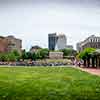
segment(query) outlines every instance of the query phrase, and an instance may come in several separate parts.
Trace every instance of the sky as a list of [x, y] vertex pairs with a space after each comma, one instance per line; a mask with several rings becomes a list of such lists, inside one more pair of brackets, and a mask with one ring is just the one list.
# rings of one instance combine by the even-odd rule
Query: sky
[[48, 34], [51, 33], [57, 32], [61, 32], [65, 34], [67, 38], [67, 44], [69, 45], [73, 45], [76, 50], [76, 43], [81, 41], [88, 37], [88, 36], [93, 35], [100, 36], [100, 0], [0, 0], [0, 35], [2, 36], [13, 35], [17, 38], [23, 39], [22, 40], [23, 49], [29, 50], [33, 45], [38, 45], [42, 47], [47, 48], [48, 46]]

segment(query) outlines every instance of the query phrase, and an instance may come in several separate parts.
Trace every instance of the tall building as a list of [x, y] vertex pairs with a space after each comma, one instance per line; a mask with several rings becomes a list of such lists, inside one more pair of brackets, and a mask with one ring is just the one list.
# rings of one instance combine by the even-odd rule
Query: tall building
[[61, 50], [66, 48], [67, 40], [65, 35], [63, 34], [58, 34], [57, 36], [58, 38], [56, 43], [55, 50]]
[[49, 50], [55, 50], [55, 48], [57, 41], [58, 37], [57, 37], [56, 33], [51, 33], [53, 34], [48, 34], [48, 46]]
[[0, 52], [9, 52], [14, 50], [18, 50], [19, 53], [21, 53], [22, 44], [22, 40], [18, 39], [17, 39], [13, 36], [8, 36], [6, 37], [0, 37]]
[[93, 35], [91, 35], [91, 36], [85, 39], [85, 40], [78, 43], [77, 44], [77, 49], [79, 52], [85, 49], [86, 48], [93, 48], [100, 49], [100, 37]]
[[62, 34], [55, 33], [51, 33], [53, 34], [48, 34], [48, 46], [49, 50], [60, 50], [66, 48], [66, 46], [67, 40], [65, 35], [61, 33]]

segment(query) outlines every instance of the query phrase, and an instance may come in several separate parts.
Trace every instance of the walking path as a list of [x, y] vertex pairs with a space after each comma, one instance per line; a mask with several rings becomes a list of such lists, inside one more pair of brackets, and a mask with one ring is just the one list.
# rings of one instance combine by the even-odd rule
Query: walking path
[[81, 70], [89, 73], [95, 75], [100, 76], [100, 69], [92, 68], [87, 68], [75, 67]]

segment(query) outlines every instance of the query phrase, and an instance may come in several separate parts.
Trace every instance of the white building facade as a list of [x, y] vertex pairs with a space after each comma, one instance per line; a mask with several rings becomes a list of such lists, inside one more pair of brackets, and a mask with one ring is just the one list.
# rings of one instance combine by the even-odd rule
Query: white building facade
[[58, 37], [55, 48], [55, 50], [61, 50], [66, 48], [67, 40], [66, 36], [63, 34], [59, 34]]

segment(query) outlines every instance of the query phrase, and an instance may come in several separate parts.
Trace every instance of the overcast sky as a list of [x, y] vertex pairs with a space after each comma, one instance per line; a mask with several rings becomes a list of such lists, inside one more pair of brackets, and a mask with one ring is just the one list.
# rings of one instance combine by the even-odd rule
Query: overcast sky
[[48, 47], [48, 33], [59, 32], [61, 32], [65, 34], [68, 40], [67, 44], [71, 44], [74, 45], [74, 49], [75, 47], [77, 42], [78, 42], [85, 39], [87, 37], [94, 34], [100, 36], [100, 0], [0, 0], [0, 35], [6, 36], [7, 35], [13, 35], [18, 38], [21, 38], [23, 41], [23, 48], [26, 48], [27, 50], [33, 45], [38, 45], [42, 47]]

